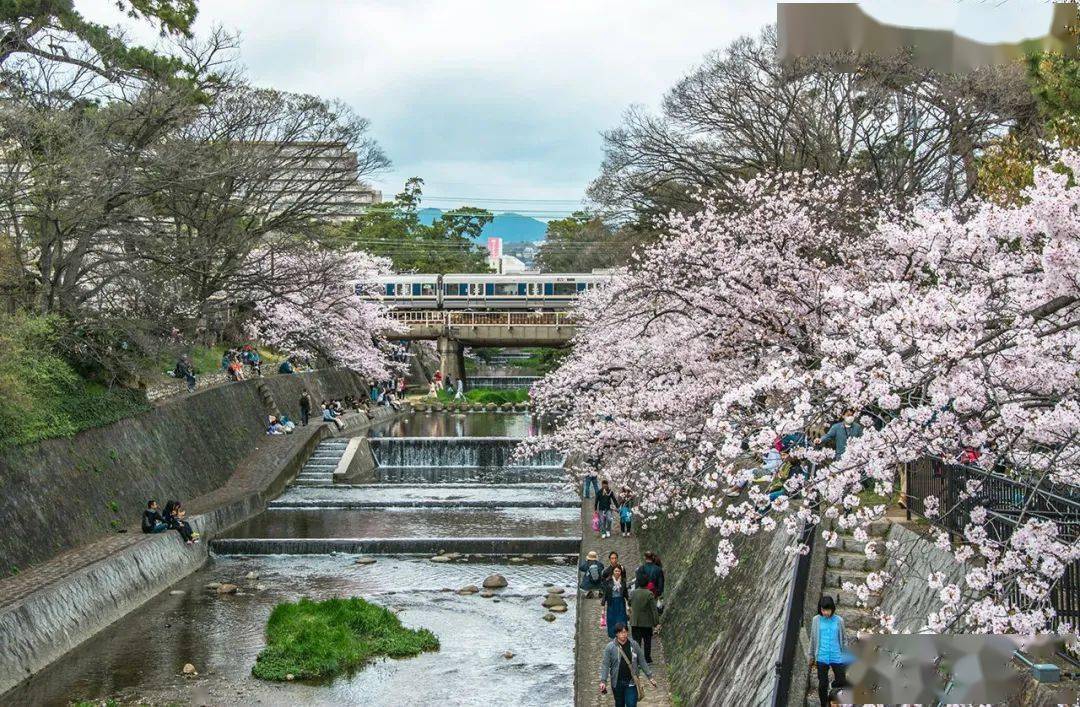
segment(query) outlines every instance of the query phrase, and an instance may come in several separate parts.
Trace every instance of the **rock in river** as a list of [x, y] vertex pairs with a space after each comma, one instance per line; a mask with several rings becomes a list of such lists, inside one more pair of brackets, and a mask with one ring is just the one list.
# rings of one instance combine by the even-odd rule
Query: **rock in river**
[[238, 591], [238, 587], [236, 584], [228, 583], [221, 583], [217, 588], [217, 592], [220, 594], [234, 594]]
[[444, 555], [438, 555], [430, 558], [430, 561], [438, 563], [443, 563], [450, 562], [452, 559]]
[[467, 585], [456, 591], [460, 595], [469, 595], [478, 593], [479, 589], [474, 585]]
[[541, 605], [548, 609], [558, 606], [566, 606], [565, 600], [560, 596], [556, 594], [548, 594], [544, 599]]
[[492, 589], [505, 588], [508, 583], [504, 576], [496, 573], [489, 576], [483, 581], [483, 585], [485, 588]]
[[190, 663], [186, 663], [181, 670], [184, 675], [196, 675], [198, 674], [194, 665]]
[[552, 622], [556, 620], [556, 618], [555, 614], [551, 613], [547, 613], [542, 617], [544, 621], [551, 622]]
[[360, 565], [368, 565], [376, 563], [377, 560], [375, 558], [367, 556], [362, 556], [355, 559], [355, 564]]

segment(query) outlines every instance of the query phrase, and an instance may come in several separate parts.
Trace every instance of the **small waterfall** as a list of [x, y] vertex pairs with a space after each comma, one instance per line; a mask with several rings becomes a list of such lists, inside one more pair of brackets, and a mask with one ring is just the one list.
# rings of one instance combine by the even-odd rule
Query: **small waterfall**
[[397, 437], [386, 437], [370, 439], [372, 450], [381, 467], [521, 467], [557, 467], [562, 465], [562, 455], [552, 450], [547, 450], [528, 460], [519, 461], [512, 458], [519, 439], [500, 437], [419, 437], [415, 438]]
[[539, 376], [473, 376], [466, 379], [466, 386], [470, 389], [484, 388], [503, 389], [513, 389], [528, 388], [540, 378]]

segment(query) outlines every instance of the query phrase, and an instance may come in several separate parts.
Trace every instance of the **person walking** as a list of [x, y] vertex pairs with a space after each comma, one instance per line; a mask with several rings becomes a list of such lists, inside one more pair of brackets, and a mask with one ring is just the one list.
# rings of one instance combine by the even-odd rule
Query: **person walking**
[[594, 494], [598, 495], [600, 490], [598, 480], [598, 470], [599, 464], [595, 457], [591, 457], [586, 460], [587, 470], [584, 477], [584, 482], [583, 497], [586, 499], [590, 498], [590, 488], [594, 489]]
[[624, 578], [628, 576], [628, 575], [625, 569], [619, 562], [619, 554], [615, 551], [610, 551], [608, 557], [608, 564], [604, 569], [602, 575], [602, 580], [608, 580], [612, 575], [616, 568], [620, 569]]
[[175, 377], [184, 379], [187, 389], [189, 393], [194, 392], [196, 385], [196, 377], [193, 365], [190, 358], [186, 356], [183, 356], [178, 359], [174, 372]]
[[661, 561], [658, 555], [651, 551], [644, 552], [645, 563], [638, 570], [644, 574], [645, 580], [644, 584], [647, 588], [651, 583], [653, 592], [658, 600], [662, 600], [664, 589], [665, 577]]
[[610, 536], [614, 513], [617, 503], [615, 495], [610, 488], [607, 480], [601, 481], [601, 488], [594, 501], [594, 509], [599, 515], [599, 530], [601, 538], [606, 538]]
[[609, 638], [615, 638], [615, 625], [628, 622], [627, 604], [628, 594], [626, 580], [621, 567], [617, 565], [609, 578], [605, 580], [602, 586], [602, 605], [605, 609], [605, 615], [607, 630]]
[[309, 421], [311, 406], [311, 400], [309, 392], [305, 389], [304, 389], [300, 397], [299, 402], [300, 411], [301, 415], [301, 419], [303, 426], [307, 426]]
[[619, 508], [618, 508], [620, 527], [620, 533], [621, 537], [626, 537], [631, 535], [633, 516], [632, 508], [634, 499], [632, 493], [628, 487], [624, 486], [619, 495]]
[[586, 560], [579, 565], [579, 571], [583, 573], [579, 587], [586, 592], [586, 598], [592, 598], [594, 591], [598, 593], [602, 593], [603, 577], [603, 569], [602, 564], [598, 561], [598, 557], [596, 551], [590, 551], [587, 555]]
[[639, 569], [636, 576], [635, 586], [630, 595], [630, 621], [632, 637], [642, 647], [645, 661], [651, 665], [653, 661], [651, 652], [653, 631], [660, 621], [656, 596], [653, 592], [646, 588], [647, 581], [643, 572]]
[[843, 618], [835, 614], [835, 604], [832, 596], [824, 595], [819, 602], [818, 614], [813, 617], [810, 634], [810, 668], [817, 667], [818, 688], [819, 698], [822, 705], [829, 705], [829, 669], [833, 672], [833, 687], [842, 687], [846, 685], [845, 671], [846, 665], [846, 649], [845, 628]]
[[621, 622], [614, 627], [614, 639], [605, 647], [600, 667], [600, 693], [605, 694], [610, 684], [616, 707], [636, 707], [641, 696], [639, 688], [639, 673], [643, 672], [648, 678], [651, 685], [657, 687], [651, 668], [644, 658], [641, 647], [630, 637], [627, 625]]
[[465, 398], [463, 391], [463, 380], [459, 378], [456, 382], [455, 400], [464, 400]]

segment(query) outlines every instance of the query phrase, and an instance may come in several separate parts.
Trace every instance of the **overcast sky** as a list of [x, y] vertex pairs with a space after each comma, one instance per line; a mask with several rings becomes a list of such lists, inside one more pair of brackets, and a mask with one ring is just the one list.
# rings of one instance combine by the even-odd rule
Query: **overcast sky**
[[[775, 19], [775, 4], [756, 0], [201, 0], [197, 34], [219, 24], [241, 35], [241, 59], [256, 84], [343, 100], [372, 122], [372, 131], [394, 164], [374, 181], [389, 199], [411, 175], [425, 178], [425, 206], [450, 207], [463, 202], [552, 216], [575, 208], [602, 161], [601, 131], [616, 126], [628, 105], [658, 106], [665, 90], [694, 67], [708, 51], [720, 48], [741, 34], [754, 33]], [[1028, 0], [1012, 2], [885, 1], [863, 4], [877, 18], [897, 24], [965, 28], [965, 34], [984, 41], [1003, 41], [1047, 32], [1049, 5]], [[128, 25], [111, 0], [78, 0], [75, 6], [96, 21]], [[154, 35], [134, 33], [148, 42]]]

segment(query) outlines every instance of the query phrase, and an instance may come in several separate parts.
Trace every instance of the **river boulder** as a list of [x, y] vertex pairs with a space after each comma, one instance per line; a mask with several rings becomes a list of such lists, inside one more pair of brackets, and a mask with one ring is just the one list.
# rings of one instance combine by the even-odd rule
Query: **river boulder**
[[509, 584], [503, 575], [497, 573], [489, 576], [483, 581], [483, 587], [490, 589], [497, 589], [504, 588]]

